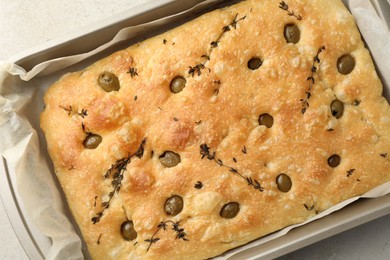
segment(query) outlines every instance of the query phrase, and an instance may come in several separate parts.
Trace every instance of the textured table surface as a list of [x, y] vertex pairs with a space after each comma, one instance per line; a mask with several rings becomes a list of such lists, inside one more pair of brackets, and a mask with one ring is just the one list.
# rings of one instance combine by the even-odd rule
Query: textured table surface
[[[113, 5], [113, 1], [91, 0], [77, 1], [57, 0], [53, 1], [45, 0], [16, 0], [12, 1], [0, 0], [0, 60], [4, 60], [22, 51], [83, 27], [147, 1], [148, 0], [117, 0]], [[281, 259], [390, 259], [390, 214], [371, 222], [316, 243], [280, 258]], [[2, 241], [0, 251], [0, 259], [11, 259], [16, 260], [28, 258], [12, 228], [2, 203], [0, 199], [0, 240]]]

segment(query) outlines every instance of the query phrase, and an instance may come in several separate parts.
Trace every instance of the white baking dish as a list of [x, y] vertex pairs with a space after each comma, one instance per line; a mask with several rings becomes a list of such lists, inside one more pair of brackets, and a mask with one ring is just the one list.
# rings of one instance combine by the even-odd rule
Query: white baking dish
[[[28, 70], [41, 62], [59, 57], [71, 55], [90, 51], [110, 40], [121, 28], [142, 23], [172, 14], [188, 8], [204, 0], [179, 1], [171, 0], [160, 0], [158, 1], [150, 1], [143, 5], [123, 12], [111, 18], [102, 21], [65, 37], [51, 41], [12, 57], [11, 61]], [[339, 211], [335, 212], [328, 216], [295, 229], [281, 237], [233, 256], [229, 259], [265, 259], [274, 258], [356, 226], [390, 213], [390, 195], [378, 198], [358, 200]], [[10, 171], [6, 159], [0, 158], [0, 195], [12, 225], [22, 245], [30, 259], [44, 259], [51, 245], [51, 240], [40, 232], [31, 222], [16, 188], [15, 174]], [[386, 21], [390, 29], [390, 7], [384, 0], [371, 0], [379, 15]], [[126, 43], [113, 46], [102, 55], [130, 44]], [[87, 64], [99, 58], [99, 55], [83, 63]], [[133, 42], [141, 39], [145, 36], [135, 36]], [[49, 68], [43, 74], [53, 73]], [[151, 36], [156, 32], [150, 32]]]

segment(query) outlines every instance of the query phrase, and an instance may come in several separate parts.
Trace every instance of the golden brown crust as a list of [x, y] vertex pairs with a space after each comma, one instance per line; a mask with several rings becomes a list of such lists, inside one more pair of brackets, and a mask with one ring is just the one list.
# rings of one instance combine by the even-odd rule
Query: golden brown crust
[[[47, 140], [49, 153], [73, 214], [82, 232], [92, 257], [98, 259], [201, 259], [211, 257], [294, 223], [301, 222], [343, 200], [361, 194], [390, 179], [390, 108], [382, 94], [382, 87], [369, 54], [363, 44], [353, 18], [339, 0], [287, 1], [288, 9], [274, 1], [252, 0], [206, 14], [182, 26], [113, 54], [82, 71], [65, 75], [45, 93], [46, 108], [41, 117], [41, 125]], [[99, 75], [106, 71], [116, 74], [120, 83], [120, 91], [105, 92], [98, 84]], [[183, 197], [184, 208], [177, 216], [168, 216], [164, 210], [165, 201], [174, 194]], [[347, 76], [337, 72], [337, 59], [349, 53], [356, 61], [355, 68]], [[298, 44], [287, 43], [283, 35], [285, 25], [293, 23], [299, 27], [301, 34]], [[121, 223], [132, 219], [138, 237], [131, 241], [123, 240], [120, 230]], [[238, 215], [228, 220], [220, 216], [221, 207], [228, 202], [238, 202], [241, 206]], [[181, 162], [173, 167], [165, 167], [158, 159], [166, 151], [172, 151], [180, 155]], [[85, 149], [82, 143], [89, 133], [99, 134], [103, 140], [96, 149]], [[275, 180], [282, 172], [290, 177], [293, 187], [287, 192], [280, 192]], [[175, 94], [170, 91], [170, 81], [177, 76], [185, 77], [186, 85], [183, 91]], [[344, 103], [344, 114], [338, 119], [331, 114], [330, 105], [336, 98]], [[274, 122], [271, 128], [258, 124], [259, 114], [272, 114]], [[254, 57], [260, 58], [263, 64], [256, 70], [248, 69], [247, 62]], [[328, 166], [328, 158], [334, 154], [340, 155], [341, 163], [335, 168]], [[310, 87], [309, 108], [301, 101], [306, 99]]]

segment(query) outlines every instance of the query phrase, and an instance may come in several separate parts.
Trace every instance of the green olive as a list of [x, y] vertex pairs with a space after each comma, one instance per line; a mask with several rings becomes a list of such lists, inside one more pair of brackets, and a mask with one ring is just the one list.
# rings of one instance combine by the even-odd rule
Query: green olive
[[332, 115], [338, 119], [339, 118], [343, 115], [344, 109], [344, 105], [342, 101], [335, 99], [337, 100], [333, 100], [330, 106]]
[[299, 42], [300, 38], [300, 31], [297, 25], [293, 24], [287, 24], [284, 29], [284, 36], [286, 40], [287, 43], [293, 43], [295, 44]]
[[170, 89], [172, 93], [178, 93], [182, 91], [185, 87], [186, 83], [186, 79], [180, 76], [177, 76], [171, 81], [170, 85]]
[[249, 69], [254, 70], [258, 69], [262, 64], [262, 60], [260, 58], [254, 57], [252, 58], [248, 61], [247, 65]]
[[333, 168], [337, 167], [340, 164], [341, 160], [340, 156], [336, 154], [334, 154], [330, 156], [327, 161], [329, 166]]
[[273, 121], [274, 123], [273, 117], [267, 113], [264, 113], [260, 115], [258, 121], [259, 125], [265, 125], [267, 128], [271, 128], [273, 125]]
[[351, 73], [355, 66], [355, 60], [351, 55], [347, 54], [346, 54], [342, 56], [337, 60], [337, 68], [339, 72], [340, 73], [344, 75]]
[[170, 151], [166, 151], [161, 155], [160, 154], [159, 159], [162, 164], [166, 167], [173, 167], [180, 163], [181, 161], [180, 155], [174, 152]]
[[133, 221], [126, 221], [122, 223], [121, 228], [121, 233], [124, 239], [127, 240], [133, 240], [137, 238], [137, 232], [135, 231]]
[[291, 178], [287, 175], [283, 173], [279, 175], [278, 175], [276, 179], [277, 186], [280, 191], [283, 192], [287, 192], [291, 189], [292, 185], [292, 183]]
[[235, 202], [232, 202], [225, 204], [222, 208], [220, 212], [220, 216], [224, 218], [234, 218], [238, 213], [240, 209], [240, 207], [239, 203]]
[[84, 147], [88, 149], [93, 149], [97, 148], [102, 141], [102, 137], [100, 135], [94, 134], [88, 134], [84, 141], [83, 142]]
[[118, 91], [120, 87], [118, 78], [117, 77], [117, 76], [110, 72], [103, 72], [103, 73], [99, 75], [98, 82], [99, 86], [104, 90], [107, 92], [116, 91]]
[[164, 208], [166, 213], [171, 216], [175, 216], [179, 214], [182, 210], [183, 208], [183, 201], [182, 197], [178, 196], [179, 195], [174, 195], [166, 200]]

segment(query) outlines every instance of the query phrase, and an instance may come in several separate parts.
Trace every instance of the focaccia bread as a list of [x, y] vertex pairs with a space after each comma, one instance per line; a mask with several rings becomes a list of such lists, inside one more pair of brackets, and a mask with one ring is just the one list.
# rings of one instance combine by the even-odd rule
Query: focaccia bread
[[92, 257], [96, 259], [206, 259], [292, 224], [301, 222], [348, 198], [361, 194], [390, 180], [390, 108], [382, 93], [382, 87], [369, 53], [365, 47], [352, 16], [340, 0], [291, 0], [287, 1], [249, 0], [203, 15], [179, 27], [108, 56], [82, 71], [65, 75], [48, 90], [44, 98], [46, 106], [41, 116], [41, 124], [57, 176]]

